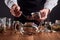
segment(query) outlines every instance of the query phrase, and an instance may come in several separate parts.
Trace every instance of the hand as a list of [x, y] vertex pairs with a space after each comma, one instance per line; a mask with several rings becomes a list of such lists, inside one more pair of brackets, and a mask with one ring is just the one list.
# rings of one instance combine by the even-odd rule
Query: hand
[[10, 10], [11, 14], [16, 17], [20, 17], [22, 12], [20, 11], [20, 7], [18, 5], [14, 4]]
[[50, 11], [49, 9], [43, 9], [41, 10], [40, 11], [40, 17], [41, 15], [40, 20], [45, 20], [46, 19], [48, 14]]

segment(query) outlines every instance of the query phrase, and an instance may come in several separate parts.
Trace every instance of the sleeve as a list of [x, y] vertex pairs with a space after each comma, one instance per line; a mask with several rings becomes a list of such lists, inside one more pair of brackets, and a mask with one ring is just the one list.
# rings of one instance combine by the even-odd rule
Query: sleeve
[[44, 8], [50, 9], [50, 11], [57, 5], [58, 1], [59, 0], [46, 0], [46, 3], [44, 4]]
[[11, 9], [11, 8], [13, 5], [14, 4], [18, 5], [17, 4], [17, 0], [6, 0], [4, 1], [7, 6], [7, 7]]

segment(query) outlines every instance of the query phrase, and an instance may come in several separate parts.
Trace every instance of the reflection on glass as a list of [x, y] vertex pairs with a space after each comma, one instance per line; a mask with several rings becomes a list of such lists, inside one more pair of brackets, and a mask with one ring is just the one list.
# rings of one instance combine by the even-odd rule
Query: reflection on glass
[[6, 30], [6, 17], [5, 17], [1, 19], [2, 25], [3, 29], [4, 27], [4, 33]]

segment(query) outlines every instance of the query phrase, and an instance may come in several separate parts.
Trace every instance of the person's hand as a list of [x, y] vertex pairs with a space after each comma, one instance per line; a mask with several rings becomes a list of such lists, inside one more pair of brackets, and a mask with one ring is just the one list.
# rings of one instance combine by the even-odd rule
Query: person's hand
[[44, 9], [40, 10], [40, 20], [45, 20], [46, 19], [48, 14], [50, 11], [49, 9]]
[[12, 15], [16, 17], [20, 17], [22, 12], [20, 11], [20, 7], [17, 5], [15, 4], [11, 7], [10, 11]]

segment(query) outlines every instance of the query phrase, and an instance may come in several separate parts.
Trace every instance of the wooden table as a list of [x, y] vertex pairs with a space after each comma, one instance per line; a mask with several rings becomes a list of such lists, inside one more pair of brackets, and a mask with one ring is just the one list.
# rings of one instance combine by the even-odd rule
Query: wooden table
[[5, 33], [0, 33], [0, 40], [60, 40], [60, 32], [50, 33], [45, 32], [41, 33], [42, 32], [32, 35], [22, 35], [18, 32], [16, 33], [13, 31], [9, 30]]

